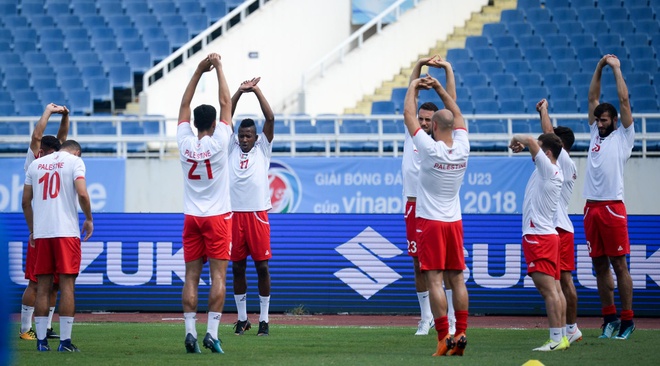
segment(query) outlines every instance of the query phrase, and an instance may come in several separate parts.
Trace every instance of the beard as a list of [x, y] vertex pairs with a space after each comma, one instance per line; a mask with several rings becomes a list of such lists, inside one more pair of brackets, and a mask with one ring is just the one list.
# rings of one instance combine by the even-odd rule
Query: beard
[[614, 130], [614, 124], [615, 126], [614, 120], [607, 128], [603, 129], [604, 130], [599, 129], [599, 135], [601, 138], [605, 138], [611, 134]]

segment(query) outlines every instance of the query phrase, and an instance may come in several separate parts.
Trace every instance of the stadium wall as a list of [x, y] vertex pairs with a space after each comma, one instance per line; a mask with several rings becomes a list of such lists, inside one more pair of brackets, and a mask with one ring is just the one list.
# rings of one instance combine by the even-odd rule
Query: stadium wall
[[[402, 216], [397, 214], [368, 215], [336, 214], [271, 214], [270, 218], [273, 258], [269, 261], [272, 280], [271, 312], [285, 312], [301, 306], [313, 313], [386, 313], [411, 314], [419, 311], [414, 286], [412, 262], [406, 251], [405, 230]], [[76, 290], [78, 311], [110, 311], [181, 312], [180, 298], [185, 269], [181, 244], [183, 214], [95, 214], [95, 232], [90, 241], [82, 244], [83, 260]], [[464, 215], [466, 269], [465, 276], [470, 296], [470, 312], [474, 314], [544, 315], [544, 303], [526, 272], [521, 246], [520, 215]], [[629, 216], [631, 247], [629, 262], [634, 290], [634, 309], [636, 316], [657, 316], [660, 310], [660, 251], [660, 216]], [[3, 213], [0, 218], [8, 229], [0, 247], [9, 257], [9, 296], [19, 299], [26, 283], [23, 277], [23, 259], [27, 248], [25, 223], [20, 213]], [[583, 234], [581, 216], [574, 216], [577, 268], [573, 275], [579, 298], [578, 315], [600, 316], [600, 306], [594, 277]], [[258, 311], [256, 276], [253, 266], [248, 266], [249, 299], [248, 308], [250, 312]], [[208, 268], [204, 270], [200, 287], [200, 311], [205, 311], [209, 284]], [[227, 300], [224, 312], [236, 312], [234, 301]], [[228, 288], [228, 299], [232, 299], [231, 284]], [[230, 270], [226, 283], [233, 283]]]

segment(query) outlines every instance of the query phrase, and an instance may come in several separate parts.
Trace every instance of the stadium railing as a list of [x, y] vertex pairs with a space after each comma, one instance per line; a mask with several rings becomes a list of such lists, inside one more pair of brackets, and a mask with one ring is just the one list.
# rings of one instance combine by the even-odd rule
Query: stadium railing
[[[288, 134], [277, 134], [274, 141], [290, 148], [273, 152], [277, 156], [360, 156], [401, 157], [405, 133], [383, 133], [383, 124], [400, 123], [398, 130], [404, 131], [403, 115], [390, 115], [337, 115], [329, 116], [289, 115], [277, 116], [290, 126]], [[145, 158], [169, 158], [178, 156], [176, 144], [176, 119], [150, 115], [122, 115], [118, 116], [70, 116], [71, 125], [68, 138], [77, 140], [83, 147], [86, 156], [107, 156]], [[467, 122], [472, 155], [511, 156], [511, 152], [507, 147], [513, 134], [514, 121], [529, 121], [534, 131], [540, 123], [536, 114], [510, 114], [474, 115], [464, 115]], [[636, 133], [633, 157], [660, 157], [660, 114], [634, 114]], [[30, 140], [30, 134], [0, 134], [0, 157], [23, 157]], [[311, 134], [296, 134], [295, 123], [300, 120], [315, 125], [320, 121], [332, 120], [335, 127], [333, 133], [324, 128], [323, 133]], [[342, 133], [341, 124], [347, 120], [359, 120], [374, 124], [374, 133]], [[88, 126], [92, 123], [112, 123], [116, 130], [113, 134], [80, 134], [78, 125]], [[479, 133], [476, 129], [480, 121], [502, 121], [506, 126], [506, 133]], [[572, 156], [587, 156], [589, 133], [575, 133], [576, 141], [572, 151]], [[32, 132], [39, 116], [31, 117], [0, 117], [0, 125], [8, 126], [15, 123], [29, 124], [29, 132]], [[586, 117], [582, 114], [554, 114], [551, 118], [554, 125], [562, 125], [562, 121], [582, 121], [586, 124]], [[132, 123], [143, 125], [158, 122], [158, 130], [146, 129], [143, 135], [132, 132], [123, 133], [123, 129], [135, 131], [131, 126]], [[341, 142], [365, 142], [365, 149], [361, 150], [341, 151]], [[325, 147], [322, 151], [297, 148], [297, 144], [308, 145], [312, 142]], [[54, 133], [54, 127], [60, 122], [53, 116], [46, 133]], [[100, 145], [105, 147], [99, 150], [92, 148]], [[14, 131], [19, 130], [9, 128], [4, 131]], [[144, 148], [134, 148], [142, 144]], [[264, 122], [257, 120], [259, 126]], [[539, 132], [531, 132], [534, 136]]]

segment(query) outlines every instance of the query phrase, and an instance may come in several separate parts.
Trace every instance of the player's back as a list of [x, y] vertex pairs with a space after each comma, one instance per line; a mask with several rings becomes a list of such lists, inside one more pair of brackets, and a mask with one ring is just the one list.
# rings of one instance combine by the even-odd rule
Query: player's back
[[192, 132], [188, 123], [181, 123], [178, 128], [178, 143], [184, 179], [184, 213], [201, 217], [218, 215], [231, 211], [229, 192], [229, 179], [227, 163], [229, 138], [231, 131], [227, 125], [219, 122], [213, 136], [205, 136], [199, 139]]

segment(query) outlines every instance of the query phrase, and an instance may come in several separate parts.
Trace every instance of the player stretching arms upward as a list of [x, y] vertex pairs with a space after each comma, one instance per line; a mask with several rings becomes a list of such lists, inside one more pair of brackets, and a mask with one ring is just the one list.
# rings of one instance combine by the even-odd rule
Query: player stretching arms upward
[[[231, 209], [229, 191], [229, 177], [227, 163], [229, 140], [232, 131], [231, 124], [231, 101], [219, 54], [212, 53], [200, 61], [183, 95], [179, 112], [177, 135], [177, 140], [184, 179], [184, 225], [182, 237], [186, 273], [182, 296], [185, 327], [185, 348], [188, 353], [200, 353], [196, 329], [196, 316], [198, 301], [198, 288], [203, 265], [208, 259], [210, 269], [211, 283], [208, 299], [208, 311], [207, 332], [202, 344], [214, 353], [223, 353], [218, 336], [218, 329], [224, 305], [226, 290], [226, 274], [231, 248]], [[216, 124], [216, 111], [213, 106], [202, 104], [194, 109], [194, 124], [197, 129], [197, 136], [194, 135], [191, 126], [191, 111], [190, 104], [202, 74], [215, 68], [218, 80], [220, 107], [220, 122]]]
[[256, 126], [254, 120], [248, 118], [241, 121], [238, 130], [238, 134], [233, 136], [230, 146], [229, 161], [230, 167], [230, 188], [233, 213], [232, 222], [232, 250], [231, 254], [234, 296], [238, 312], [238, 318], [235, 327], [235, 335], [241, 335], [252, 326], [247, 317], [247, 293], [246, 264], [248, 254], [252, 257], [257, 272], [260, 309], [258, 336], [269, 336], [269, 310], [271, 285], [268, 260], [272, 257], [270, 242], [270, 226], [267, 212], [272, 208], [268, 175], [272, 150], [272, 142], [274, 135], [274, 115], [269, 104], [258, 85], [259, 77], [242, 83], [232, 98], [232, 110], [234, 110], [242, 94], [252, 92], [258, 99], [265, 121], [261, 134], [257, 134]]

